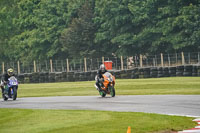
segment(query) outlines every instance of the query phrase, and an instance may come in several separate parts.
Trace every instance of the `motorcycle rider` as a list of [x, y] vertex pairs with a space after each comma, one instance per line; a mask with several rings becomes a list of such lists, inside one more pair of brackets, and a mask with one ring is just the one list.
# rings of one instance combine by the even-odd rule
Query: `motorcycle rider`
[[[7, 73], [5, 73], [2, 77], [0, 86], [2, 91], [3, 94], [4, 92], [4, 87], [6, 83], [7, 83], [9, 78], [12, 76], [14, 76], [14, 70], [11, 68], [10, 67], [7, 71]], [[9, 93], [9, 92], [8, 91], [8, 93]]]
[[107, 71], [104, 64], [102, 64], [101, 63], [100, 68], [97, 72], [97, 76], [96, 79], [97, 77], [96, 82], [96, 86], [95, 86], [97, 89], [98, 90], [102, 89], [101, 88], [103, 78], [103, 74], [107, 72]]

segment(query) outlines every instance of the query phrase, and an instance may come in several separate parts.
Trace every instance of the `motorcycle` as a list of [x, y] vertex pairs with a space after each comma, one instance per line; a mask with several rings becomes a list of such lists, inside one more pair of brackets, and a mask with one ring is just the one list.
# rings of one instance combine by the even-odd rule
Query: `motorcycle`
[[103, 74], [103, 78], [102, 79], [98, 79], [97, 75], [95, 78], [96, 82], [98, 80], [100, 81], [99, 86], [102, 88], [98, 88], [96, 85], [95, 83], [95, 86], [98, 90], [100, 95], [103, 97], [105, 97], [107, 93], [108, 94], [109, 94], [113, 97], [115, 97], [115, 87], [114, 89], [115, 83], [115, 78], [111, 73], [107, 72]]
[[13, 76], [9, 78], [7, 83], [5, 84], [4, 91], [2, 94], [2, 96], [5, 102], [6, 100], [7, 102], [8, 98], [13, 98], [11, 99], [16, 100], [17, 96], [18, 84], [18, 80]]

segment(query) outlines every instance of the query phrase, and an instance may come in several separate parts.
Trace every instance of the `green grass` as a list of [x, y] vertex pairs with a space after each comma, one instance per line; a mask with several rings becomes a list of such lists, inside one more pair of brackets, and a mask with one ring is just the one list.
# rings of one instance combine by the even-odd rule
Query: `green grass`
[[[199, 95], [200, 93], [200, 77], [173, 77], [169, 78], [160, 78], [138, 79], [120, 79], [116, 80], [116, 95], [159, 95], [176, 94], [191, 95], [189, 94], [195, 95]], [[72, 82], [52, 83], [30, 84], [20, 84], [19, 86], [18, 97], [30, 97], [51, 96], [74, 96], [99, 95], [97, 91], [94, 87], [94, 81], [89, 81], [85, 82]]]
[[122, 112], [98, 111], [85, 111], [63, 110], [43, 110], [21, 109], [0, 109], [0, 132], [3, 133], [81, 133], [125, 133], [130, 125], [133, 133], [151, 133], [161, 131], [179, 131], [185, 129], [192, 128], [197, 124], [194, 122], [192, 122], [193, 118], [173, 116], [161, 115], [144, 113]]
[[[116, 87], [115, 85], [117, 95], [149, 95], [156, 94], [154, 95], [167, 94], [200, 94], [200, 77], [176, 77], [172, 78], [165, 78], [143, 79], [126, 79], [116, 80]], [[35, 84], [24, 84], [20, 85], [19, 93], [22, 97], [27, 96], [52, 96], [57, 95], [55, 96], [72, 95], [98, 95], [98, 93], [94, 87], [94, 80], [93, 82], [89, 81], [91, 82], [73, 82], [57, 83]]]

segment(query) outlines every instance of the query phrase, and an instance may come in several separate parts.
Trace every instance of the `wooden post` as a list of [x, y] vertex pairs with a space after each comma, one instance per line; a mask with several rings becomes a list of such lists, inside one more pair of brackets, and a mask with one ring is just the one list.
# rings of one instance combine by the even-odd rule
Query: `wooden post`
[[3, 61], [2, 63], [2, 74], [4, 74], [5, 70], [5, 65]]
[[100, 62], [98, 58], [97, 57], [97, 62], [98, 66], [97, 64], [97, 69], [100, 69], [98, 67], [100, 66], [99, 63]]
[[[82, 70], [82, 66], [81, 62], [82, 64], [82, 59], [80, 59], [80, 71], [84, 71], [84, 67]], [[74, 68], [75, 70], [75, 67]]]
[[93, 63], [92, 59], [90, 59], [91, 63], [90, 68], [90, 72], [93, 68]]
[[163, 67], [164, 66], [163, 55], [161, 52], [161, 66]]
[[116, 61], [115, 69], [116, 67], [116, 70], [118, 66], [117, 57], [115, 57]]
[[168, 60], [169, 66], [171, 66], [170, 57], [168, 53]]
[[50, 72], [54, 72], [53, 71], [52, 58], [51, 60], [50, 58]]
[[200, 64], [200, 53], [198, 51], [198, 64]]
[[140, 53], [140, 67], [143, 67], [142, 55]]
[[185, 53], [181, 52], [182, 58], [182, 65], [186, 64], [185, 63], [184, 54]]
[[34, 59], [34, 72], [37, 72], [36, 63]]
[[17, 64], [18, 68], [18, 74], [20, 74], [20, 62], [18, 60]]
[[153, 65], [155, 68], [156, 65], [155, 58], [153, 58]]
[[127, 55], [127, 63], [126, 61], [127, 65], [126, 64], [127, 68], [128, 70], [129, 68], [129, 63], [128, 65], [129, 61], [129, 57]]
[[67, 57], [66, 61], [67, 67], [67, 72], [69, 72], [69, 61]]
[[190, 53], [188, 53], [188, 64], [191, 64], [190, 57]]
[[84, 62], [85, 72], [87, 72], [87, 63], [86, 58], [84, 58]]
[[121, 70], [125, 69], [123, 67], [123, 56], [121, 56]]
[[155, 66], [159, 66], [157, 64], [157, 56], [155, 54]]
[[61, 60], [62, 71], [64, 71], [63, 62], [63, 60]]
[[104, 57], [102, 57], [102, 64], [104, 64]]

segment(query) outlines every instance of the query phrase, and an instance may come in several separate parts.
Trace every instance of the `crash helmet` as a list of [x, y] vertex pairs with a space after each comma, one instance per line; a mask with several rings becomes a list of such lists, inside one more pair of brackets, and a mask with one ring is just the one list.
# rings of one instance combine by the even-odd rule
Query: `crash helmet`
[[100, 70], [103, 72], [105, 72], [105, 65], [103, 64], [100, 65]]
[[10, 68], [7, 70], [7, 74], [10, 76], [12, 76], [14, 71], [12, 68]]

